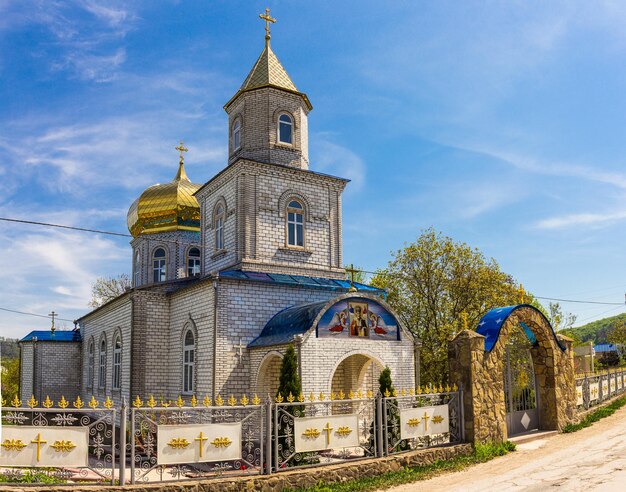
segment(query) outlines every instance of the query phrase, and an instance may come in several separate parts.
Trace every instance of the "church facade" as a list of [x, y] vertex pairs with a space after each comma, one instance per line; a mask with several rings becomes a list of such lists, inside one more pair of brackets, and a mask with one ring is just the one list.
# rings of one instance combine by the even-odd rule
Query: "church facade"
[[132, 236], [132, 289], [77, 320], [78, 329], [69, 336], [63, 332], [34, 331], [22, 340], [22, 398], [37, 398], [110, 397], [117, 403], [136, 396], [174, 399], [180, 395], [215, 398], [219, 395], [276, 395], [281, 359], [289, 343], [296, 347], [303, 392], [323, 393], [376, 390], [378, 375], [384, 366], [390, 366], [396, 387], [414, 387], [416, 382], [416, 342], [385, 301], [385, 292], [370, 286], [347, 281], [342, 259], [342, 193], [349, 180], [309, 170], [308, 141], [308, 115], [312, 107], [307, 95], [298, 90], [272, 50], [267, 29], [265, 47], [240, 89], [223, 107], [228, 115], [228, 165], [204, 184], [193, 183], [186, 175], [182, 142], [178, 170], [172, 182], [147, 188], [128, 210], [128, 226]]

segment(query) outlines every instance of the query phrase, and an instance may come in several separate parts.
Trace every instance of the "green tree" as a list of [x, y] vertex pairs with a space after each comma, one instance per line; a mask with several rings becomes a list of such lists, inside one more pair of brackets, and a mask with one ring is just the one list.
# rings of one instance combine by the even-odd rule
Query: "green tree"
[[121, 274], [116, 277], [99, 277], [92, 285], [92, 298], [88, 305], [93, 308], [96, 308], [117, 297], [129, 290], [132, 287], [130, 277], [126, 274]]
[[287, 349], [283, 358], [280, 371], [279, 385], [276, 396], [281, 395], [285, 400], [291, 395], [297, 398], [301, 392], [301, 384], [298, 372], [298, 363], [294, 347], [291, 343], [287, 348]]
[[391, 370], [387, 365], [381, 372], [379, 378], [379, 389], [380, 393], [384, 396], [388, 394], [390, 395], [393, 394], [394, 390], [391, 377]]
[[386, 289], [388, 293], [388, 301], [397, 313], [405, 326], [415, 334], [422, 344], [421, 357], [421, 373], [423, 382], [436, 384], [445, 383], [448, 377], [447, 342], [463, 328], [462, 313], [467, 313], [468, 327], [473, 329], [485, 313], [492, 308], [519, 303], [520, 297], [517, 284], [511, 276], [501, 271], [495, 260], [486, 258], [482, 252], [463, 243], [454, 240], [430, 228], [422, 232], [415, 242], [398, 251], [385, 269], [379, 270], [372, 280], [372, 285]]
[[566, 329], [571, 329], [577, 318], [574, 314], [567, 312], [563, 312], [561, 305], [557, 302], [549, 302], [549, 306], [547, 318], [548, 318], [555, 332]]
[[2, 371], [1, 382], [1, 391], [2, 397], [8, 400], [14, 396], [19, 395], [20, 383], [19, 376], [20, 378], [20, 360], [18, 357], [14, 358], [7, 358], [3, 357], [0, 370]]
[[615, 322], [612, 326], [608, 331], [607, 335], [607, 339], [611, 344], [626, 346], [626, 320], [621, 319]]

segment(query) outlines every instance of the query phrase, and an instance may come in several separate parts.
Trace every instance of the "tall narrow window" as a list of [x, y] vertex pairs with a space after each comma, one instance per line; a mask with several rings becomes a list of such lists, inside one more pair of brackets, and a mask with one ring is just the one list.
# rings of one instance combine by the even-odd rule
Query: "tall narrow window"
[[139, 252], [136, 252], [135, 256], [134, 269], [134, 286], [137, 287], [140, 285], [140, 281], [141, 265], [140, 256]]
[[188, 253], [188, 270], [187, 274], [189, 277], [198, 276], [200, 275], [200, 250], [197, 248], [191, 248]]
[[113, 364], [113, 382], [112, 386], [114, 390], [119, 390], [121, 387], [121, 364], [122, 350], [121, 337], [118, 335], [115, 339], [114, 345]]
[[105, 388], [106, 378], [106, 340], [102, 339], [100, 347], [99, 358], [99, 377], [98, 386], [101, 390]]
[[94, 346], [94, 341], [90, 339], [88, 349], [88, 360], [87, 383], [87, 387], [92, 389], [94, 382], [94, 367], [95, 361]]
[[164, 248], [159, 248], [155, 250], [153, 257], [153, 282], [161, 282], [166, 280], [166, 254]]
[[289, 202], [287, 209], [287, 241], [289, 246], [304, 247], [304, 215], [302, 206], [296, 199]]
[[224, 208], [220, 203], [216, 208], [214, 220], [215, 234], [215, 250], [218, 251], [224, 249]]
[[292, 120], [290, 116], [286, 114], [283, 114], [279, 117], [278, 126], [279, 142], [282, 143], [291, 145], [293, 142], [293, 124]]
[[240, 148], [241, 144], [241, 128], [240, 121], [238, 120], [237, 119], [233, 125], [232, 134], [232, 139], [233, 151], [237, 150]]
[[192, 330], [188, 330], [185, 334], [183, 348], [183, 393], [188, 394], [192, 394], [195, 388], [194, 381], [195, 355], [195, 339]]

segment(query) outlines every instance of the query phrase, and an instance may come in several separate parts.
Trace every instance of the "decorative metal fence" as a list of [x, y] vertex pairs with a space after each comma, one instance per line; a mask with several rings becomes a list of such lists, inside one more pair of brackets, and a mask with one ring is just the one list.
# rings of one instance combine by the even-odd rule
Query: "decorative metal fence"
[[130, 436], [131, 482], [159, 481], [217, 477], [224, 475], [260, 474], [263, 470], [264, 454], [263, 445], [266, 407], [256, 397], [251, 401], [244, 395], [238, 402], [232, 395], [226, 403], [219, 395], [214, 403], [207, 397], [199, 403], [194, 396], [187, 404], [180, 396], [175, 403], [158, 401], [151, 397], [145, 404], [137, 397], [133, 402], [130, 418], [131, 423]]
[[385, 454], [393, 454], [405, 451], [453, 443], [459, 443], [463, 441], [463, 421], [461, 399], [461, 393], [455, 388], [439, 388], [443, 392], [437, 392], [432, 388], [420, 389], [393, 395], [387, 394], [383, 399], [383, 430], [384, 450]]
[[376, 456], [377, 443], [376, 408], [376, 400], [371, 394], [366, 397], [361, 392], [357, 394], [349, 393], [348, 398], [341, 391], [338, 395], [332, 394], [328, 398], [322, 393], [317, 397], [311, 393], [307, 400], [302, 394], [297, 398], [290, 394], [285, 400], [280, 394], [273, 406], [272, 463], [267, 465], [268, 470], [279, 472], [296, 468], [333, 464]]
[[7, 481], [24, 479], [35, 470], [40, 474], [56, 479], [69, 482], [84, 481], [113, 484], [115, 479], [116, 452], [119, 452], [115, 433], [116, 411], [110, 398], [101, 404], [93, 398], [86, 404], [78, 397], [72, 404], [63, 397], [56, 404], [47, 397], [41, 404], [33, 397], [26, 402], [26, 406], [22, 406], [22, 401], [16, 397], [6, 406], [7, 402], [2, 401], [2, 439], [1, 446], [3, 474]]
[[242, 475], [269, 474], [298, 468], [333, 464], [392, 454], [407, 450], [463, 442], [461, 392], [450, 388], [437, 392], [431, 388], [419, 388], [386, 395], [348, 393], [288, 396], [262, 402], [256, 395], [250, 401], [245, 395], [238, 400], [232, 395], [225, 402], [219, 395], [213, 403], [207, 396], [200, 402], [193, 396], [185, 401], [181, 396], [175, 401], [158, 401], [152, 396], [144, 402], [137, 396], [129, 409], [125, 401], [117, 411], [109, 398], [102, 404], [93, 398], [87, 403], [78, 398], [72, 404], [63, 398], [55, 405], [48, 397], [40, 404], [32, 397], [24, 407], [17, 397], [8, 406], [2, 401], [3, 440], [0, 444], [0, 473], [9, 478], [41, 482], [44, 475], [68, 484], [91, 481], [100, 484], [125, 484], [128, 463], [131, 483], [154, 482]]
[[619, 394], [626, 392], [626, 370], [622, 369], [616, 371], [597, 374], [591, 374], [576, 378], [577, 407], [579, 411], [585, 410]]

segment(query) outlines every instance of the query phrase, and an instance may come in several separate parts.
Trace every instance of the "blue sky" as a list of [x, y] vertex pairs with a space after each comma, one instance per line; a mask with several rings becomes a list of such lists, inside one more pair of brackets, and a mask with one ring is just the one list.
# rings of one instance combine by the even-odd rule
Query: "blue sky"
[[[222, 107], [237, 90], [263, 48], [264, 30], [258, 15], [268, 5], [278, 21], [272, 28], [272, 46], [299, 89], [308, 95], [314, 107], [309, 119], [311, 169], [353, 179], [344, 195], [344, 258], [369, 270], [385, 265], [393, 252], [430, 226], [484, 251], [536, 295], [613, 302], [623, 302], [626, 225], [626, 6], [625, 2], [322, 1], [106, 1], [0, 0], [0, 216], [124, 232], [127, 207], [148, 185], [172, 180], [177, 166], [176, 144], [183, 138], [188, 148], [187, 171], [194, 182], [204, 182], [226, 165], [227, 121]], [[0, 223], [0, 307], [42, 314], [54, 310], [69, 320], [85, 314], [94, 278], [130, 271], [130, 248], [126, 239]], [[20, 336], [49, 326], [49, 320], [0, 312], [0, 336]], [[563, 304], [583, 322], [625, 311], [621, 306]]]

